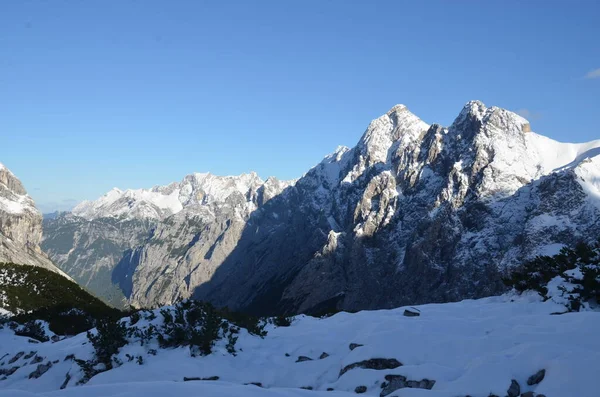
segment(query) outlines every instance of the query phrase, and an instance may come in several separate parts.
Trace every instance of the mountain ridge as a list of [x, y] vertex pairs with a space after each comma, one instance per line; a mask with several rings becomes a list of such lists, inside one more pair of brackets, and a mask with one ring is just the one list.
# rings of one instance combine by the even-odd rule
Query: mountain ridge
[[[209, 202], [225, 202], [230, 195], [238, 193], [244, 195], [253, 190], [261, 189], [268, 194], [270, 190], [291, 185], [295, 181], [281, 181], [274, 177], [270, 177], [263, 181], [255, 172], [241, 174], [237, 176], [217, 176], [210, 173], [193, 173], [185, 176], [181, 182], [174, 182], [164, 186], [156, 185], [149, 189], [130, 189], [122, 190], [118, 188], [114, 188], [98, 199], [91, 201], [84, 201], [75, 206], [71, 212], [76, 215], [90, 220], [105, 217], [138, 217], [161, 219], [175, 214], [190, 206], [197, 204], [209, 204]], [[140, 209], [139, 206], [148, 206], [148, 209]]]
[[[128, 228], [141, 232], [135, 239], [102, 239], [108, 245], [118, 240], [120, 248], [99, 259], [111, 258], [105, 266], [112, 283], [126, 292], [128, 302], [141, 306], [169, 303], [181, 297], [193, 296], [236, 309], [263, 313], [311, 311], [330, 304], [337, 309], [359, 310], [487, 296], [504, 290], [500, 280], [504, 270], [539, 253], [600, 233], [595, 221], [599, 218], [597, 188], [599, 140], [581, 144], [560, 143], [532, 132], [529, 122], [519, 115], [497, 107], [487, 107], [480, 101], [469, 101], [449, 127], [426, 123], [400, 104], [371, 122], [354, 148], [340, 147], [292, 184], [278, 185], [268, 200], [261, 200], [260, 185], [242, 194], [231, 194], [219, 203], [193, 199], [189, 210], [181, 210], [163, 217], [145, 218], [148, 227], [131, 226], [140, 219], [127, 218]], [[44, 247], [56, 261], [81, 270], [73, 256], [101, 240], [79, 232], [93, 224], [100, 234], [122, 220], [102, 218], [70, 222], [68, 228], [47, 220]], [[51, 241], [70, 227], [80, 240], [59, 253]], [[562, 206], [571, 203], [568, 211]]]

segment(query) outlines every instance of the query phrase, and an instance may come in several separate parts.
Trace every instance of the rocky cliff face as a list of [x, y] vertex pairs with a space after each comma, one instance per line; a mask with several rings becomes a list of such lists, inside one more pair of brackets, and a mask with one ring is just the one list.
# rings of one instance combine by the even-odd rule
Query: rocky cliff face
[[[142, 219], [152, 219], [148, 233], [127, 241], [127, 250], [114, 249], [111, 279], [135, 305], [165, 304], [188, 294], [222, 305], [259, 313], [319, 311], [335, 308], [349, 310], [383, 308], [412, 304], [486, 296], [502, 290], [501, 273], [507, 268], [538, 254], [549, 253], [581, 239], [597, 239], [599, 231], [600, 141], [583, 144], [563, 144], [533, 133], [528, 121], [511, 112], [474, 101], [467, 104], [450, 127], [426, 124], [401, 104], [371, 123], [354, 149], [341, 147], [293, 184], [285, 185], [274, 180], [244, 185], [244, 189], [229, 190], [215, 183], [211, 195], [185, 182], [151, 190], [178, 197], [178, 203], [146, 198], [147, 203], [141, 204], [140, 193], [117, 194], [118, 200], [104, 198], [80, 207], [77, 223], [66, 223], [90, 245], [99, 240], [85, 231], [90, 223], [111, 223], [121, 233], [132, 233], [128, 222], [135, 222], [137, 231]], [[47, 223], [44, 247], [58, 263], [67, 263], [59, 256], [52, 240], [66, 230], [64, 217]], [[87, 246], [76, 242], [64, 245], [63, 252], [73, 252]], [[120, 203], [104, 213], [108, 203]], [[116, 240], [108, 237], [105, 244]]]
[[9, 262], [39, 266], [64, 274], [58, 269], [53, 264], [41, 250], [39, 245], [42, 237], [42, 216], [19, 180], [8, 168], [0, 163], [0, 262]]
[[128, 303], [140, 306], [149, 306], [190, 296], [195, 287], [208, 280], [218, 266], [234, 248], [250, 214], [290, 184], [273, 178], [264, 181], [253, 173], [232, 177], [221, 177], [208, 174], [193, 174], [185, 177], [182, 182], [145, 190], [122, 190], [114, 189], [98, 200], [77, 205], [72, 214], [63, 214], [54, 219], [44, 220], [45, 236], [43, 247], [60, 266], [80, 283], [114, 304], [121, 305]]

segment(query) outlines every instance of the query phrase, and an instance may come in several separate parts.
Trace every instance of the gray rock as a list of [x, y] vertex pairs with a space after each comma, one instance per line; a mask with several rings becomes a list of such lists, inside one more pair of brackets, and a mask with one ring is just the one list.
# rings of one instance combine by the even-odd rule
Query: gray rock
[[527, 392], [523, 393], [522, 392], [521, 397], [535, 397], [534, 392], [530, 391]]
[[297, 362], [312, 361], [312, 358], [305, 356], [299, 356], [297, 360], [295, 361]]
[[329, 357], [329, 354], [325, 352], [323, 352], [319, 357], [319, 359], [323, 359]]
[[424, 389], [431, 390], [435, 384], [437, 382], [434, 380], [424, 379], [420, 381], [419, 382], [419, 388]]
[[357, 348], [358, 347], [364, 346], [362, 344], [352, 343], [350, 343], [349, 348], [351, 351]]
[[390, 394], [399, 389], [407, 387], [406, 382], [406, 377], [399, 375], [385, 375], [386, 382], [381, 383], [382, 390], [379, 397], [384, 397]]
[[220, 379], [219, 376], [213, 376], [209, 377], [184, 377], [183, 380], [184, 382], [189, 381], [216, 381]]
[[0, 368], [0, 375], [4, 375], [9, 376], [13, 374], [15, 372], [20, 368], [19, 366], [15, 366], [8, 369], [6, 369]]
[[545, 375], [545, 369], [541, 369], [533, 375], [528, 378], [527, 383], [529, 386], [538, 384], [544, 379]]
[[36, 370], [29, 374], [29, 379], [36, 379], [40, 377], [48, 371], [52, 366], [52, 362], [49, 361], [45, 364], [38, 364]]
[[347, 372], [355, 368], [373, 369], [375, 370], [394, 369], [403, 365], [397, 360], [393, 358], [372, 358], [374, 359], [365, 360], [347, 365], [341, 370], [339, 375], [340, 377]]
[[31, 365], [39, 363], [43, 361], [44, 359], [45, 358], [38, 356], [37, 353], [29, 364]]
[[406, 377], [399, 375], [386, 375], [385, 378], [386, 381], [381, 384], [382, 392], [381, 390], [380, 397], [384, 397], [399, 389], [406, 388], [415, 388], [431, 390], [435, 384], [435, 380], [424, 379], [419, 381], [413, 380], [407, 380]]
[[405, 309], [403, 315], [409, 317], [413, 317], [420, 316], [420, 312], [415, 309]]
[[25, 360], [27, 360], [34, 356], [36, 353], [36, 351], [30, 351], [30, 353], [29, 353], [22, 358]]
[[22, 357], [25, 353], [26, 352], [20, 351], [22, 352], [19, 352], [8, 361], [9, 364], [11, 364], [15, 362]]
[[365, 393], [367, 391], [367, 387], [362, 385], [361, 386], [357, 386], [355, 389], [355, 393], [360, 394]]
[[507, 391], [507, 393], [508, 397], [519, 397], [520, 393], [520, 386], [517, 381], [513, 379], [509, 388]]
[[71, 376], [69, 372], [67, 372], [65, 376], [65, 380], [63, 382], [60, 387], [61, 390], [66, 388], [71, 378]]

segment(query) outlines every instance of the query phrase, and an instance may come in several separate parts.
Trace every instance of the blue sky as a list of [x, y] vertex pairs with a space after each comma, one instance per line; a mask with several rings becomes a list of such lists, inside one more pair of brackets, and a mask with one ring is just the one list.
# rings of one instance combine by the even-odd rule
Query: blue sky
[[296, 178], [340, 145], [354, 146], [369, 122], [400, 102], [425, 121], [449, 125], [467, 100], [475, 99], [523, 113], [531, 120], [533, 130], [561, 141], [583, 141], [600, 138], [600, 1], [573, 1], [327, 1], [152, 1], [148, 0], [58, 1], [5, 1], [0, 8], [0, 160], [19, 176], [42, 210], [63, 209], [82, 199], [94, 199], [113, 187], [138, 188], [180, 180], [187, 173], [208, 171], [225, 176], [254, 170], [263, 177]]

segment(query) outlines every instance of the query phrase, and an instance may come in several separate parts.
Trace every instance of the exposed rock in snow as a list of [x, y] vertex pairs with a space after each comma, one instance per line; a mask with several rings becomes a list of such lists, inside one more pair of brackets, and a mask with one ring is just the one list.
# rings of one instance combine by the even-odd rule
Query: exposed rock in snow
[[543, 370], [540, 370], [533, 375], [528, 378], [527, 383], [530, 386], [538, 384], [544, 379], [545, 375], [545, 369], [541, 369]]
[[49, 361], [45, 364], [38, 364], [37, 369], [28, 375], [29, 379], [36, 379], [40, 377], [44, 374], [52, 367], [53, 363]]
[[519, 397], [521, 393], [519, 384], [515, 379], [511, 380], [511, 384], [507, 391], [507, 393], [508, 397]]
[[[44, 359], [44, 367], [54, 364], [38, 377], [30, 379], [29, 374], [37, 370], [38, 364], [31, 365], [21, 357], [12, 365], [0, 359], [0, 392], [1, 397], [25, 396], [30, 397], [107, 397], [111, 396], [142, 397], [171, 395], [246, 396], [262, 397], [354, 395], [357, 389], [369, 396], [432, 396], [436, 397], [530, 395], [597, 397], [597, 373], [600, 356], [600, 340], [593, 331], [600, 328], [600, 312], [580, 312], [556, 316], [550, 315], [562, 306], [550, 301], [543, 302], [539, 296], [526, 293], [444, 304], [430, 304], [417, 307], [425, 316], [408, 318], [401, 315], [406, 308], [338, 314], [324, 319], [302, 316], [297, 316], [289, 327], [267, 326], [267, 335], [263, 338], [250, 334], [243, 328], [239, 330], [235, 356], [227, 352], [227, 339], [219, 340], [210, 355], [193, 357], [190, 347], [161, 348], [155, 336], [141, 343], [140, 334], [127, 337], [129, 341], [114, 357], [114, 368], [91, 378], [85, 386], [76, 385], [84, 375], [79, 365], [70, 357], [88, 361], [95, 351], [84, 333], [53, 343], [38, 343], [35, 348]], [[0, 329], [0, 357], [12, 358], [19, 352], [29, 352], [32, 348], [25, 337], [15, 336], [11, 329]], [[161, 326], [164, 319], [157, 308], [153, 317], [143, 313], [135, 325], [140, 330]], [[356, 363], [373, 362], [382, 357], [395, 361], [380, 365], [356, 366], [339, 377], [340, 370]], [[297, 356], [315, 357], [325, 350], [330, 354], [326, 359], [295, 363]], [[365, 345], [350, 351], [347, 345], [358, 339]], [[128, 360], [127, 356], [142, 357], [141, 364]], [[536, 374], [536, 382], [528, 382], [532, 374]], [[544, 377], [537, 376], [541, 368], [545, 369]]]

